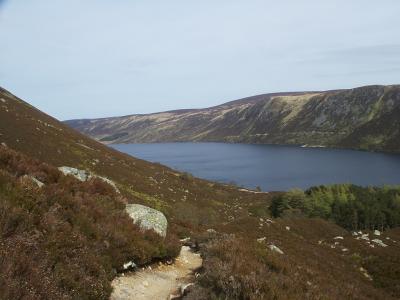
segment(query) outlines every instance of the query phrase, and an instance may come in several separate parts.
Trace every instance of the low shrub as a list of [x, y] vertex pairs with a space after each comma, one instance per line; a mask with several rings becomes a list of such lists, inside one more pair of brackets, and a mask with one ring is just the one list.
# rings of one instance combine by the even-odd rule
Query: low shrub
[[[124, 199], [115, 193], [114, 189], [103, 181], [95, 179], [83, 183], [71, 177], [65, 177], [55, 168], [27, 158], [11, 150], [0, 147], [0, 267], [2, 271], [0, 275], [0, 299], [108, 299], [111, 292], [110, 282], [127, 261], [134, 261], [138, 264], [145, 264], [157, 259], [176, 256], [179, 251], [178, 240], [169, 236], [165, 241], [155, 233], [151, 231], [144, 232], [132, 222], [124, 210]], [[33, 176], [46, 184], [43, 188], [30, 188], [18, 179], [25, 175]]]
[[242, 237], [237, 237], [234, 235], [222, 235], [206, 243], [202, 250], [202, 254], [204, 258], [203, 271], [199, 279], [200, 285], [195, 287], [193, 290], [185, 299], [298, 299], [304, 299], [305, 294], [311, 299], [318, 298], [305, 282], [296, 277], [290, 265], [283, 259], [279, 255], [267, 250], [265, 245], [261, 245], [253, 240], [247, 240]]

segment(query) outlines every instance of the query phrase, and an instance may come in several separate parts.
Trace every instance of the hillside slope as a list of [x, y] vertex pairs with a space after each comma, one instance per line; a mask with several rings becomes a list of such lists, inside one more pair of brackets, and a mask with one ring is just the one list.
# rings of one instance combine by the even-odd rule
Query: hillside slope
[[[268, 94], [252, 97], [230, 102], [219, 106], [204, 109], [175, 111], [143, 115], [134, 115], [121, 117], [87, 120], [73, 120], [65, 122], [70, 126], [89, 136], [106, 143], [134, 143], [194, 141], [281, 144], [316, 145], [396, 152], [400, 152], [400, 129], [398, 125], [400, 104], [400, 86], [369, 86], [346, 90], [319, 92]], [[389, 118], [396, 121], [387, 126]]]
[[[163, 211], [168, 219], [168, 240], [190, 237], [193, 244], [200, 248], [204, 261], [204, 269], [198, 281], [199, 285], [188, 295], [189, 299], [210, 299], [216, 295], [222, 299], [395, 299], [400, 297], [399, 281], [400, 265], [400, 233], [398, 229], [387, 230], [380, 238], [388, 245], [372, 247], [363, 240], [355, 239], [350, 232], [328, 221], [297, 216], [291, 219], [272, 219], [268, 208], [275, 193], [255, 193], [229, 186], [198, 179], [163, 166], [139, 160], [109, 148], [73, 130], [4, 90], [0, 90], [0, 144], [6, 153], [15, 150], [27, 157], [49, 164], [48, 169], [58, 174], [54, 167], [67, 166], [84, 169], [113, 180], [121, 192], [125, 202], [143, 204]], [[21, 298], [28, 299], [106, 299], [111, 291], [105, 282], [110, 283], [115, 274], [110, 263], [102, 279], [101, 296], [94, 293], [95, 289], [76, 276], [65, 276], [75, 271], [85, 278], [95, 278], [99, 267], [80, 269], [79, 240], [65, 237], [65, 232], [84, 229], [91, 246], [106, 253], [104, 260], [88, 250], [90, 261], [107, 264], [107, 257], [117, 257], [120, 249], [121, 261], [132, 254], [122, 246], [128, 244], [138, 251], [145, 262], [169, 254], [156, 241], [154, 254], [147, 250], [134, 238], [129, 238], [129, 232], [138, 239], [135, 229], [124, 228], [115, 240], [101, 225], [105, 222], [104, 209], [114, 202], [98, 195], [97, 188], [90, 185], [80, 187], [76, 182], [64, 177], [51, 183], [40, 192], [31, 191], [27, 194], [19, 182], [24, 173], [31, 172], [31, 168], [24, 169], [20, 158], [11, 160], [13, 169], [1, 159], [0, 170], [4, 176], [0, 180], [0, 204], [7, 209], [0, 212], [0, 266], [3, 271], [0, 277], [0, 298], [9, 299]], [[52, 292], [46, 286], [59, 290], [62, 295], [42, 296], [28, 294], [37, 290]], [[97, 194], [88, 201], [82, 201], [82, 189]], [[36, 259], [46, 262], [41, 265], [47, 277], [43, 277], [37, 268]], [[77, 259], [73, 270], [67, 270], [71, 255]], [[34, 260], [29, 257], [30, 249], [28, 245], [39, 254]], [[55, 230], [50, 244], [45, 243], [50, 230]], [[92, 232], [90, 224], [97, 224], [86, 220], [95, 220], [100, 225]], [[114, 222], [114, 227], [123, 226], [126, 215], [118, 222]], [[122, 214], [121, 202], [117, 200], [116, 209]], [[119, 214], [113, 214], [107, 222], [108, 226], [112, 220]], [[101, 203], [96, 206], [96, 199], [103, 199]], [[53, 207], [54, 202], [60, 202], [61, 206]], [[51, 278], [60, 279], [56, 282], [48, 282]], [[19, 286], [24, 283], [23, 289], [11, 288]], [[14, 251], [16, 244], [22, 251]], [[32, 270], [37, 276], [28, 276]], [[78, 291], [73, 283], [81, 287]], [[78, 205], [85, 207], [83, 212]]]

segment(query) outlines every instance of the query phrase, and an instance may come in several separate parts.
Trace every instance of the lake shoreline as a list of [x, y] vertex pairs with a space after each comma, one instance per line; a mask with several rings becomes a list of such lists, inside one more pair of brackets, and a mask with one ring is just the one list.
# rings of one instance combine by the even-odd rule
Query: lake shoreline
[[259, 189], [266, 192], [275, 191], [285, 191], [295, 188], [307, 189], [312, 186], [321, 185], [344, 184], [349, 183], [362, 186], [376, 186], [400, 184], [400, 155], [396, 154], [321, 147], [303, 147], [295, 145], [270, 145], [260, 144], [183, 142], [175, 143], [116, 144], [109, 146], [127, 154], [145, 160], [162, 164], [177, 170], [190, 173], [197, 177], [225, 184], [229, 184], [255, 191]]

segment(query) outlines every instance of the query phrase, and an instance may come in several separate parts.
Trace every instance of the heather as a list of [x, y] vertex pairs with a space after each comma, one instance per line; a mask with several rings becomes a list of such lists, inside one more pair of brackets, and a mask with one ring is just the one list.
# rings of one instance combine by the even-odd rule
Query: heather
[[[1, 236], [0, 251], [0, 267], [2, 271], [0, 277], [0, 299], [107, 299], [111, 291], [110, 281], [121, 269], [123, 264], [132, 260], [139, 264], [145, 264], [155, 260], [176, 256], [178, 249], [177, 244], [169, 238], [164, 242], [155, 232], [142, 232], [124, 212], [126, 199], [116, 193], [112, 187], [98, 179], [82, 183], [71, 177], [64, 176], [54, 167], [28, 158], [4, 147], [0, 147], [0, 232]], [[35, 178], [45, 184], [41, 189], [30, 177]]]

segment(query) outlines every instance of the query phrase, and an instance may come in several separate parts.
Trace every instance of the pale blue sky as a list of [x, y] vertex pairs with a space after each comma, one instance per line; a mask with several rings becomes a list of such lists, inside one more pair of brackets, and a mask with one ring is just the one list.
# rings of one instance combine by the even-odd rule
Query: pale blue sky
[[367, 1], [363, 0], [285, 0], [281, 1], [237, 0], [157, 0], [0, 0], [0, 85], [16, 94], [42, 110], [60, 119], [110, 116], [161, 111], [182, 108], [206, 107], [247, 96], [269, 92], [347, 88], [370, 84], [400, 84], [400, 0]]

